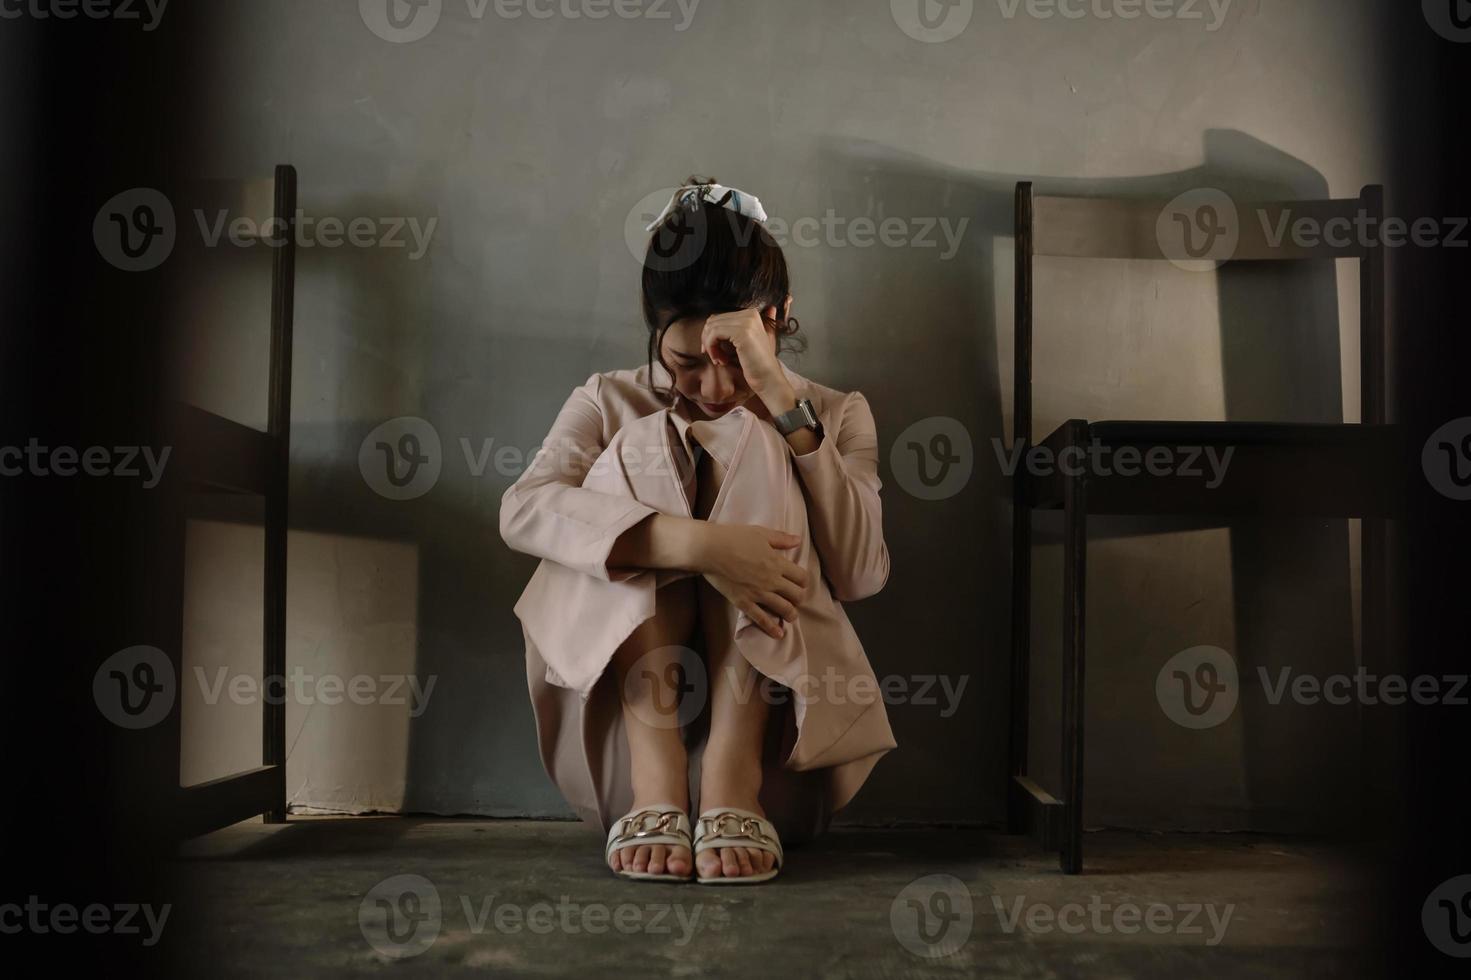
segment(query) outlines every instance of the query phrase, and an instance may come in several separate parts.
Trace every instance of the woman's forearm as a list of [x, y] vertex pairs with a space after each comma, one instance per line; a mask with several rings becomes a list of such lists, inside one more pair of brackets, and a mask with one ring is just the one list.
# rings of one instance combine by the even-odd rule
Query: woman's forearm
[[616, 569], [681, 569], [695, 571], [703, 571], [703, 536], [708, 527], [703, 521], [663, 514], [654, 514], [623, 532], [616, 541], [605, 563], [610, 572]]

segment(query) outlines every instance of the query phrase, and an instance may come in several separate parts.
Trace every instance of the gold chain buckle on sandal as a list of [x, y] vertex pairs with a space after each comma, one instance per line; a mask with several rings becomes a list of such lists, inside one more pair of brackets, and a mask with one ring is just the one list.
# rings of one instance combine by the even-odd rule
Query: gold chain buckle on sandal
[[[645, 809], [629, 815], [621, 819], [619, 832], [613, 841], [615, 848], [625, 842], [662, 834], [674, 833], [681, 814], [677, 812], [663, 812], [650, 809]], [[651, 817], [654, 821], [653, 825], [648, 824]], [[630, 827], [637, 827], [637, 830], [630, 831]]]
[[[702, 831], [701, 838], [727, 838], [751, 840], [763, 844], [772, 845], [776, 843], [764, 834], [757, 819], [740, 815], [726, 810], [713, 816], [701, 817]], [[736, 829], [729, 829], [733, 821]]]

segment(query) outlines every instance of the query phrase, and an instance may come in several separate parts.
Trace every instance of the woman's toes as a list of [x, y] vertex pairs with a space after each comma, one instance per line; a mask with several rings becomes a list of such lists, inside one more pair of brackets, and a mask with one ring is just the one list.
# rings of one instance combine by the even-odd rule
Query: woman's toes
[[723, 874], [727, 877], [741, 877], [740, 863], [736, 848], [720, 848]]
[[652, 849], [650, 845], [642, 845], [637, 847], [633, 859], [632, 870], [639, 872], [645, 872], [648, 867]]
[[711, 878], [723, 877], [723, 864], [721, 853], [718, 849], [709, 849], [701, 852], [694, 858], [700, 877]]
[[688, 848], [676, 846], [671, 846], [669, 852], [666, 863], [668, 873], [681, 876], [689, 875], [690, 871], [690, 857]]
[[736, 848], [736, 854], [741, 876], [749, 876], [754, 873], [749, 848]]
[[622, 857], [623, 851], [621, 849], [613, 851], [609, 858], [609, 865], [612, 870], [617, 871], [622, 870]]
[[654, 874], [664, 874], [668, 849], [667, 845], [658, 844], [652, 845], [648, 871]]

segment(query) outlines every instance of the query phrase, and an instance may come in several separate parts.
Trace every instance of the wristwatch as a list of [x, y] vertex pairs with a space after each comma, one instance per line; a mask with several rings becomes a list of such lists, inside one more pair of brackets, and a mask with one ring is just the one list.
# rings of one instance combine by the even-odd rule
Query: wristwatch
[[803, 427], [809, 428], [821, 439], [824, 435], [823, 426], [810, 399], [801, 398], [794, 409], [773, 418], [773, 423], [778, 432], [784, 437]]

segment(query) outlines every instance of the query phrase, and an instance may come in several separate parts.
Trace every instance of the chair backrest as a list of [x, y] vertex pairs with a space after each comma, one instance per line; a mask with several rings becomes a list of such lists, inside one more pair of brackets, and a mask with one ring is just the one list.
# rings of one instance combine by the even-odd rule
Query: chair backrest
[[[1384, 258], [1381, 231], [1383, 220], [1383, 187], [1369, 184], [1353, 199], [1263, 202], [1236, 206], [1237, 218], [1233, 223], [1234, 246], [1222, 261], [1277, 261], [1353, 258], [1360, 260], [1361, 418], [1367, 424], [1384, 424], [1385, 334]], [[1187, 221], [1203, 215], [1171, 214], [1170, 202], [1142, 199], [1034, 195], [1032, 182], [1017, 183], [1015, 215], [1015, 438], [1020, 446], [1032, 444], [1032, 377], [1033, 265], [1036, 256], [1179, 261], [1202, 257], [1191, 253], [1167, 254], [1160, 222]], [[1315, 229], [1315, 235], [1299, 234], [1297, 228]], [[1201, 200], [1200, 209], [1209, 212], [1209, 200]], [[1361, 234], [1366, 225], [1372, 229], [1372, 235]]]

